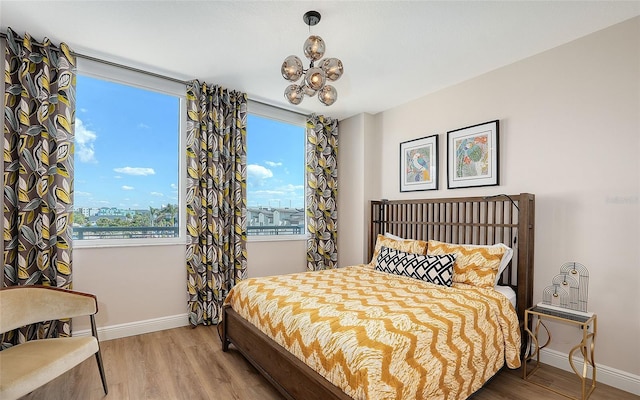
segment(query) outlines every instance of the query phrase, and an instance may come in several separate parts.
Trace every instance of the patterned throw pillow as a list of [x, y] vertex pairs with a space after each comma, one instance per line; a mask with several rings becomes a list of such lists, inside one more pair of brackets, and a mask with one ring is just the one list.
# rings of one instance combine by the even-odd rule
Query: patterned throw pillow
[[399, 240], [391, 238], [378, 234], [372, 259], [369, 265], [374, 266], [381, 248], [384, 246], [392, 249], [399, 250], [404, 252], [425, 255], [427, 250], [427, 241], [403, 239]]
[[409, 277], [444, 286], [452, 286], [453, 265], [456, 257], [454, 254], [450, 254], [435, 256], [421, 255], [400, 251], [383, 246], [380, 251], [376, 259], [375, 268], [380, 271]]
[[498, 271], [506, 246], [496, 245], [478, 247], [478, 246], [454, 244], [430, 240], [428, 243], [428, 249], [427, 254], [432, 255], [449, 254], [453, 253], [457, 255], [453, 271], [453, 282], [476, 286], [479, 287], [492, 288], [495, 284]]

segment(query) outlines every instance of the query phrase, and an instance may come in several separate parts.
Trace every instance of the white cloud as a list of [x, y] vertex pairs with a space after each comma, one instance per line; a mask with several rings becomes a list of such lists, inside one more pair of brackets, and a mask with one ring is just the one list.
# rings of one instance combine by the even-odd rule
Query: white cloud
[[151, 127], [143, 123], [139, 123], [138, 126], [138, 128], [143, 129], [148, 129]]
[[159, 197], [163, 197], [164, 195], [163, 193], [157, 192], [150, 192], [150, 195]]
[[248, 177], [253, 178], [260, 179], [264, 179], [273, 177], [273, 174], [271, 170], [262, 166], [254, 164], [251, 164], [247, 166], [247, 173]]
[[293, 192], [304, 189], [304, 185], [298, 185], [288, 184], [286, 185], [279, 188], [279, 189], [285, 192]]
[[267, 161], [264, 163], [271, 167], [275, 167], [282, 166], [282, 163], [280, 162]]
[[114, 172], [130, 175], [143, 176], [154, 175], [155, 171], [151, 168], [137, 167], [130, 167], [126, 166], [128, 167], [114, 168]]
[[79, 197], [88, 197], [92, 195], [90, 192], [76, 191], [74, 191], [74, 196]]
[[97, 138], [97, 134], [93, 131], [87, 129], [79, 118], [76, 118], [75, 123], [75, 153], [80, 161], [87, 163], [96, 163], [94, 146], [94, 142]]
[[255, 195], [283, 195], [287, 194], [283, 191], [277, 190], [257, 190], [250, 192]]
[[120, 188], [123, 190], [134, 190], [134, 187], [125, 185], [124, 185]]
[[171, 183], [170, 186], [172, 189], [177, 189], [178, 187], [175, 183]]

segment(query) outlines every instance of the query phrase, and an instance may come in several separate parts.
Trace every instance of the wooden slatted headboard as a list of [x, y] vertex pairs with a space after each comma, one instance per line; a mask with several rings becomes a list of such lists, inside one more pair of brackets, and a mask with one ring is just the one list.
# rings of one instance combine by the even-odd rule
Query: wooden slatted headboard
[[458, 244], [472, 244], [489, 245], [502, 242], [513, 248], [514, 253], [512, 261], [500, 278], [500, 285], [510, 285], [517, 293], [516, 310], [520, 321], [524, 321], [524, 311], [533, 304], [534, 233], [535, 223], [535, 195], [527, 193], [523, 193], [516, 195], [501, 194], [487, 197], [470, 197], [435, 199], [403, 200], [387, 200], [371, 201], [370, 227], [368, 253], [371, 258], [378, 234], [390, 233], [404, 238], [423, 240], [435, 240]]

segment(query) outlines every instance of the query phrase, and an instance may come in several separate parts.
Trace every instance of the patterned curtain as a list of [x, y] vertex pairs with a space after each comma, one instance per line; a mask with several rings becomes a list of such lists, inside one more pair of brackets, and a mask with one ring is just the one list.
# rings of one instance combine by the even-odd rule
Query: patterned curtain
[[307, 182], [306, 195], [307, 211], [306, 209], [307, 224], [310, 235], [307, 245], [307, 270], [319, 270], [337, 268], [337, 164], [338, 124], [337, 120], [321, 116], [312, 115], [307, 118], [306, 167]]
[[[75, 58], [64, 43], [57, 49], [46, 39], [41, 43], [36, 42], [27, 34], [22, 38], [8, 28], [5, 55], [4, 149], [4, 263], [3, 286], [28, 285], [39, 284], [70, 289], [72, 284], [71, 262], [72, 258], [73, 156], [75, 110]], [[70, 336], [70, 320], [31, 326], [5, 334], [2, 347], [49, 335], [54, 336]]]
[[229, 290], [238, 282], [246, 277], [246, 142], [247, 98], [245, 94], [193, 81], [187, 85], [187, 240], [186, 256], [189, 316], [191, 326], [217, 324], [221, 316], [221, 306]]

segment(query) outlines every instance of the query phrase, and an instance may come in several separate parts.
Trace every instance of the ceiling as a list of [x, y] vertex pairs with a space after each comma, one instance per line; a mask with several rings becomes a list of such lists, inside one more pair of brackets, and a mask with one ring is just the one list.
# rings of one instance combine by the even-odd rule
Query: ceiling
[[[91, 56], [183, 80], [197, 79], [248, 93], [249, 98], [307, 114], [313, 112], [342, 119], [364, 112], [374, 114], [560, 45], [640, 14], [640, 1], [269, 1], [24, 1], [0, 0], [0, 26], [4, 33], [8, 26], [21, 35], [27, 32], [38, 41], [47, 36], [55, 43], [64, 41], [77, 53]], [[307, 64], [301, 47], [310, 33], [321, 36], [326, 44], [326, 56], [342, 59], [345, 71], [343, 77], [334, 83], [338, 91], [338, 101], [328, 108], [314, 98], [307, 98], [298, 106], [289, 105], [282, 94], [288, 82], [281, 77], [280, 68], [285, 56], [296, 55]], [[310, 28], [301, 19], [307, 10], [317, 10], [323, 15], [320, 24]]]

